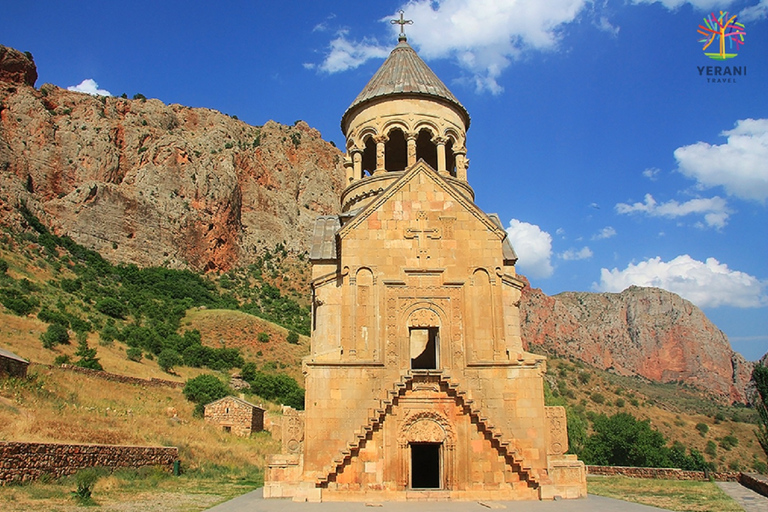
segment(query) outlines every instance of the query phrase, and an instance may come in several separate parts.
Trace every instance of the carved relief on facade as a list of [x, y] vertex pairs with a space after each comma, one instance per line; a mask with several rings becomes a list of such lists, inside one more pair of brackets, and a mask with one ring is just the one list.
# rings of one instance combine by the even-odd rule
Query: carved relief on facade
[[286, 454], [298, 454], [302, 452], [304, 440], [304, 415], [303, 411], [298, 411], [289, 407], [284, 407], [282, 422], [282, 452]]
[[562, 455], [568, 450], [567, 421], [565, 408], [561, 406], [546, 406], [545, 408], [549, 433], [549, 441], [547, 451], [547, 455]]

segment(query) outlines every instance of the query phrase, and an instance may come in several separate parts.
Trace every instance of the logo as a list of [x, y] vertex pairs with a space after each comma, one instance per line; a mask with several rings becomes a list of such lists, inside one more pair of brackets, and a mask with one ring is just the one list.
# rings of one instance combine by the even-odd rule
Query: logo
[[731, 15], [726, 11], [721, 11], [718, 18], [712, 12], [708, 17], [704, 18], [704, 25], [699, 25], [698, 33], [705, 36], [697, 41], [704, 44], [703, 49], [706, 56], [714, 60], [724, 60], [736, 57], [740, 46], [744, 45], [746, 32], [744, 25], [737, 21], [737, 15]]

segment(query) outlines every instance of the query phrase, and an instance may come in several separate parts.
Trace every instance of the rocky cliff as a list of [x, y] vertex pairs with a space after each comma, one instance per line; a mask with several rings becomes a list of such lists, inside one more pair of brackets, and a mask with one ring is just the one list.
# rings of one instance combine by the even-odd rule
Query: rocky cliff
[[283, 243], [289, 250], [306, 251], [312, 224], [317, 215], [338, 212], [343, 176], [341, 152], [321, 138], [320, 134], [302, 121], [289, 128], [271, 121], [257, 128], [213, 110], [164, 104], [158, 100], [100, 97], [63, 90], [48, 83], [35, 90], [36, 68], [28, 55], [0, 46], [0, 224], [20, 223], [15, 207], [21, 200], [58, 234], [65, 234], [113, 261], [150, 265], [188, 266], [198, 270], [223, 270], [253, 262], [261, 248]]
[[633, 286], [619, 293], [566, 292], [550, 297], [538, 289], [526, 286], [521, 303], [521, 324], [524, 342], [529, 348], [538, 345], [553, 353], [581, 360], [591, 365], [623, 375], [635, 375], [659, 382], [681, 382], [704, 390], [723, 401], [744, 403], [753, 365], [731, 349], [728, 339], [695, 305], [675, 294], [658, 288], [644, 288]]

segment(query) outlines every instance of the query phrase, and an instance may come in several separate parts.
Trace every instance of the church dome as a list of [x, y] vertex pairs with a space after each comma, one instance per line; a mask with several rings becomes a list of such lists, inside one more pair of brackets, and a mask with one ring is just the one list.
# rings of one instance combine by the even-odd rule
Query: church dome
[[392, 51], [389, 56], [348, 108], [342, 117], [341, 123], [342, 131], [346, 133], [349, 121], [353, 113], [359, 110], [371, 102], [388, 97], [423, 97], [439, 101], [457, 109], [465, 124], [465, 130], [469, 128], [470, 118], [467, 110], [428, 66], [408, 43], [405, 37], [401, 37], [398, 44]]

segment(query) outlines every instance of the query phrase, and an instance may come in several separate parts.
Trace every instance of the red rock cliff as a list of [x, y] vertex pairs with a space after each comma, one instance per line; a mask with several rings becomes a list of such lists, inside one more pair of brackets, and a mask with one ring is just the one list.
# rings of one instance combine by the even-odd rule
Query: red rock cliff
[[526, 286], [521, 303], [521, 323], [524, 343], [528, 346], [539, 345], [555, 353], [581, 360], [596, 367], [624, 375], [638, 375], [657, 382], [683, 382], [708, 392], [726, 402], [745, 402], [752, 365], [732, 350], [726, 336], [695, 305], [675, 294], [658, 288], [631, 287], [620, 293], [565, 292], [549, 298], [539, 289]]
[[131, 100], [72, 92], [47, 84], [36, 91], [31, 85], [36, 77], [34, 65], [24, 54], [0, 46], [0, 223], [20, 222], [13, 208], [22, 199], [55, 233], [67, 235], [113, 261], [150, 265], [189, 266], [198, 270], [224, 270], [255, 261], [258, 249], [284, 243], [288, 249], [306, 250], [312, 225], [317, 215], [337, 212], [343, 180], [342, 154], [303, 121], [289, 128], [270, 121], [262, 127], [254, 127], [213, 110], [164, 104], [158, 100]]

